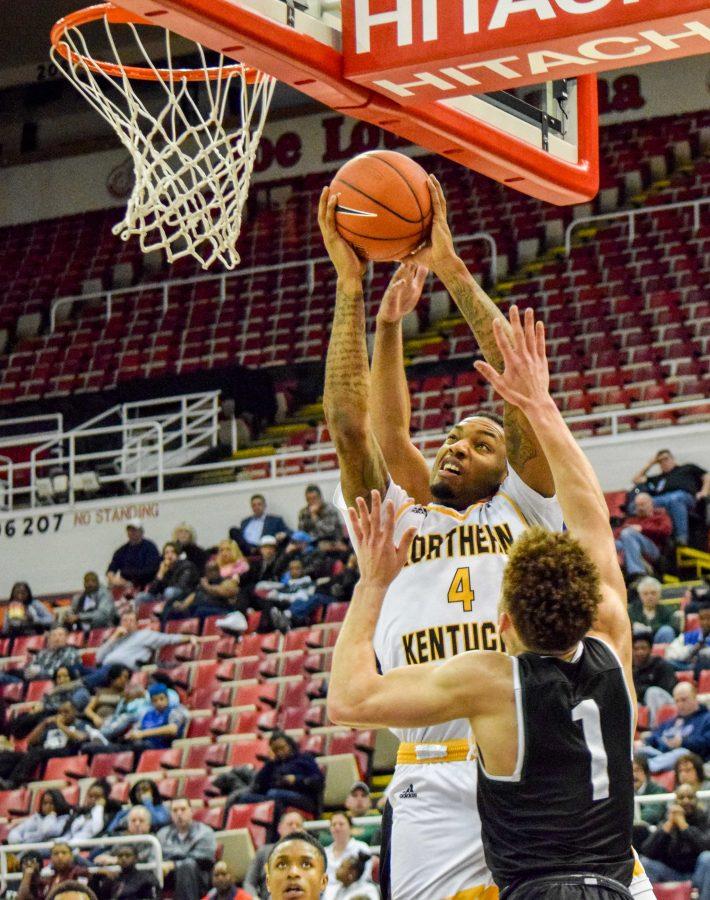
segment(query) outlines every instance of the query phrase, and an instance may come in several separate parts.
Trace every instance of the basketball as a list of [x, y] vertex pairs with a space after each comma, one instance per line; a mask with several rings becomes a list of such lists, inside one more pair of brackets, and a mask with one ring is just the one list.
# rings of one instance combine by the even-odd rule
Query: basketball
[[375, 261], [394, 261], [407, 256], [428, 239], [432, 220], [432, 208], [426, 172], [419, 164], [405, 155], [393, 151], [379, 150], [359, 155], [342, 166], [331, 183], [331, 191], [339, 194], [336, 210], [336, 225], [341, 236], [349, 242], [361, 257]]

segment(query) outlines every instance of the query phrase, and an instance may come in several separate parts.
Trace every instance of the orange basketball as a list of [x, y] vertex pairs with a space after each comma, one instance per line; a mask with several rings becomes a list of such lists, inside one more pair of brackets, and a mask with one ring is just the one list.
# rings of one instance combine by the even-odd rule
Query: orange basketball
[[426, 172], [418, 163], [404, 155], [394, 151], [378, 150], [359, 155], [342, 166], [331, 183], [331, 191], [339, 194], [335, 217], [338, 230], [342, 237], [352, 244], [359, 256], [376, 261], [392, 261], [406, 257], [429, 238], [432, 219], [432, 208]]

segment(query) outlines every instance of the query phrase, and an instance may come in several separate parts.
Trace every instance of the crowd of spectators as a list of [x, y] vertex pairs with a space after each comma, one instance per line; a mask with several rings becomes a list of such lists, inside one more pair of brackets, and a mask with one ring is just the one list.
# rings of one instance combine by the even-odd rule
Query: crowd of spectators
[[[137, 518], [126, 523], [126, 540], [114, 551], [103, 578], [91, 570], [71, 601], [52, 608], [33, 597], [29, 584], [14, 584], [1, 627], [11, 655], [15, 638], [44, 636], [20, 662], [16, 656], [0, 671], [0, 686], [42, 684], [33, 702], [13, 707], [13, 693], [0, 697], [0, 791], [14, 791], [40, 776], [49, 760], [87, 756], [90, 765], [104, 754], [130, 753], [134, 769], [143, 751], [167, 749], [186, 732], [189, 716], [182, 687], [170, 678], [170, 665], [143, 671], [163, 649], [192, 643], [198, 650], [199, 638], [166, 626], [176, 619], [214, 617], [225, 635], [237, 636], [247, 628], [247, 616], [262, 634], [317, 622], [328, 603], [349, 600], [358, 577], [357, 563], [335, 508], [325, 501], [317, 485], [307, 485], [304, 504], [291, 527], [279, 516], [268, 515], [263, 495], [251, 497], [252, 514], [213, 547], [200, 547], [194, 529], [185, 521], [176, 526], [170, 539], [160, 550]], [[63, 790], [48, 784], [27, 816], [5, 831], [6, 844], [52, 843], [51, 849], [17, 853], [19, 899], [46, 900], [59, 884], [82, 884], [87, 897], [151, 900], [165, 895], [180, 900], [267, 898], [266, 863], [275, 844], [285, 836], [304, 829], [304, 818], [320, 815], [325, 776], [312, 753], [304, 752], [287, 733], [276, 730], [269, 736], [270, 756], [256, 771], [240, 772], [239, 789], [224, 790], [226, 805], [273, 801], [275, 813], [267, 844], [259, 849], [241, 887], [228, 863], [218, 859], [214, 830], [194, 817], [193, 803], [185, 797], [162, 798], [157, 782], [148, 777], [133, 782], [126, 804], [112, 799], [110, 781], [100, 777], [80, 791], [81, 802], [68, 800]], [[327, 898], [379, 897], [371, 876], [373, 855], [379, 841], [379, 817], [371, 828], [354, 828], [350, 818], [374, 813], [367, 783], [358, 781], [323, 835], [330, 879]], [[155, 877], [157, 861], [155, 846], [144, 840], [150, 833], [158, 839], [162, 853], [162, 888]], [[98, 632], [101, 636], [87, 654], [85, 641]], [[86, 839], [100, 840], [100, 846], [81, 846]]]
[[[258, 493], [251, 498], [252, 513], [212, 547], [202, 547], [192, 526], [182, 521], [161, 549], [145, 534], [142, 521], [128, 522], [125, 542], [115, 550], [103, 578], [89, 571], [72, 602], [52, 610], [33, 597], [28, 583], [14, 584], [2, 624], [2, 636], [11, 639], [45, 634], [44, 644], [20, 664], [8, 664], [0, 673], [0, 685], [44, 683], [37, 700], [17, 710], [0, 698], [0, 790], [13, 790], [33, 779], [49, 759], [85, 754], [90, 759], [129, 750], [136, 764], [142, 751], [165, 750], [186, 733], [189, 716], [180, 684], [172, 682], [169, 669], [140, 672], [162, 649], [200, 641], [167, 625], [177, 620], [214, 618], [225, 635], [239, 635], [250, 624], [262, 633], [312, 624], [332, 601], [349, 601], [359, 573], [337, 510], [310, 484], [292, 529], [282, 517], [267, 513], [267, 499]], [[82, 804], [68, 802], [62, 791], [48, 785], [31, 814], [8, 830], [5, 841], [18, 844], [54, 841], [52, 851], [21, 853], [18, 897], [46, 899], [58, 884], [68, 879], [86, 885], [87, 896], [133, 898], [172, 896], [177, 900], [267, 900], [267, 870], [274, 853], [287, 853], [288, 837], [303, 835], [304, 817], [320, 815], [324, 778], [316, 760], [285, 732], [270, 732], [270, 758], [254, 772], [234, 771], [235, 779], [225, 778], [225, 805], [273, 801], [275, 812], [267, 843], [259, 849], [240, 887], [228, 863], [216, 858], [215, 831], [194, 817], [191, 800], [178, 796], [166, 802], [150, 777], [134, 782], [126, 805], [111, 799], [111, 784], [99, 777], [82, 794]], [[616, 544], [630, 580], [629, 614], [634, 634], [633, 672], [638, 698], [646, 714], [637, 733], [634, 783], [637, 796], [665, 793], [675, 785], [676, 799], [642, 804], [636, 825], [636, 844], [654, 879], [691, 878], [701, 897], [710, 900], [710, 833], [703, 804], [695, 794], [706, 789], [704, 765], [710, 762], [710, 714], [695, 684], [710, 659], [710, 598], [699, 592], [685, 611], [698, 615], [691, 625], [662, 601], [660, 575], [664, 553], [683, 538], [680, 502], [691, 512], [690, 502], [675, 495], [694, 479], [694, 503], [707, 496], [708, 476], [696, 466], [677, 466], [667, 450], [653, 458], [662, 475], [647, 477], [629, 497], [628, 516], [618, 531]], [[380, 838], [380, 818], [365, 826], [361, 820], [376, 814], [367, 782], [355, 783], [342, 810], [333, 813], [318, 845], [328, 879], [324, 900], [380, 897], [371, 873]], [[106, 629], [88, 662], [74, 633], [91, 634]], [[155, 878], [156, 848], [140, 838], [156, 836], [162, 850], [164, 889]], [[82, 839], [101, 838], [101, 846], [81, 850]], [[136, 837], [136, 843], [111, 843], [118, 837]]]

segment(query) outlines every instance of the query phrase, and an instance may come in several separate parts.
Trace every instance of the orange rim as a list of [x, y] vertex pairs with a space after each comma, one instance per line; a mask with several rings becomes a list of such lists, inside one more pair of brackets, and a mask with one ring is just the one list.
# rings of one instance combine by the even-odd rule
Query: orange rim
[[83, 64], [90, 70], [103, 73], [114, 78], [121, 78], [125, 75], [132, 80], [149, 81], [192, 81], [219, 80], [244, 71], [247, 82], [254, 83], [258, 73], [256, 69], [246, 67], [239, 63], [203, 69], [167, 69], [122, 65], [94, 59], [74, 51], [63, 39], [68, 29], [77, 28], [104, 18], [111, 24], [135, 24], [162, 27], [148, 19], [115, 6], [109, 2], [93, 5], [69, 14], [57, 21], [50, 32], [51, 45], [65, 60], [73, 65]]

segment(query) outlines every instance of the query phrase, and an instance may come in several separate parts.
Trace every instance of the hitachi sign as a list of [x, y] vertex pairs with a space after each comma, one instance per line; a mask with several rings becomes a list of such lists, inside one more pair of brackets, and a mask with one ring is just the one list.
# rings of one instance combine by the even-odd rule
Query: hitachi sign
[[625, 5], [638, 4], [641, 0], [553, 0], [497, 0], [490, 15], [482, 15], [480, 0], [405, 0], [396, 0], [396, 7], [389, 11], [375, 13], [371, 11], [372, 0], [354, 0], [356, 53], [368, 53], [371, 49], [371, 32], [374, 27], [390, 24], [396, 24], [396, 40], [398, 46], [412, 45], [414, 38], [414, 12], [421, 16], [423, 41], [438, 40], [440, 23], [449, 29], [456, 20], [451, 14], [457, 2], [460, 6], [460, 21], [464, 35], [507, 28], [511, 18], [523, 13], [534, 12], [539, 21], [555, 20], [560, 13], [581, 16], [597, 12], [611, 5]]
[[490, 87], [489, 80], [496, 79], [496, 87], [507, 84], [511, 87], [525, 84], [548, 77], [555, 78], [562, 68], [565, 75], [574, 70], [597, 69], [602, 63], [607, 68], [620, 65], [620, 61], [642, 58], [660, 51], [676, 51], [680, 49], [679, 39], [692, 38], [705, 43], [706, 52], [710, 50], [710, 28], [700, 22], [685, 22], [685, 32], [666, 35], [652, 29], [642, 30], [636, 35], [608, 35], [602, 38], [584, 40], [563, 52], [553, 47], [499, 57], [413, 72], [407, 80], [373, 79], [374, 86], [402, 102], [411, 97], [432, 99], [432, 93], [450, 97]]

